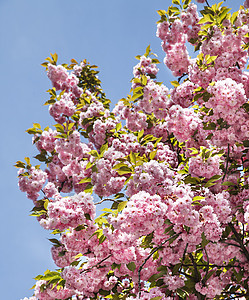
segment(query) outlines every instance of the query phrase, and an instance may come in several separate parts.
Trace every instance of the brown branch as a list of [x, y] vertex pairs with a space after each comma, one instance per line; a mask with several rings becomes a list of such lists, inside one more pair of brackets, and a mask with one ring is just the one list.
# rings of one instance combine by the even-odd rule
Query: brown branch
[[208, 0], [205, 0], [206, 3], [208, 7], [210, 7], [210, 3], [209, 5]]
[[248, 261], [249, 261], [249, 253], [245, 246], [244, 245], [243, 240], [240, 235], [236, 230], [233, 224], [232, 223], [228, 223], [228, 225], [229, 225], [231, 229], [234, 234], [236, 240], [239, 244], [243, 254], [245, 255]]
[[227, 154], [226, 165], [226, 166], [223, 178], [222, 177], [222, 182], [223, 182], [226, 176], [228, 167], [229, 156], [230, 152], [230, 145], [228, 144]]
[[205, 285], [207, 280], [209, 269], [209, 258], [205, 247], [204, 246], [204, 250], [207, 257], [207, 260], [206, 273], [202, 281], [203, 285]]
[[115, 202], [115, 200], [114, 199], [106, 198], [107, 199], [102, 199], [102, 200], [94, 204], [97, 205], [103, 203], [105, 201], [111, 201]]
[[142, 265], [139, 268], [138, 273], [138, 277], [139, 293], [139, 299], [141, 295], [141, 271], [143, 267], [152, 255], [159, 249], [167, 242], [171, 240], [173, 238], [177, 237], [182, 233], [178, 233], [174, 235], [167, 239], [163, 242], [157, 247], [152, 250], [152, 251], [144, 261]]
[[[209, 267], [212, 268], [234, 268], [232, 267], [236, 268], [240, 268], [242, 269], [243, 267], [239, 265], [224, 265], [210, 264]], [[196, 264], [197, 267], [207, 267], [207, 264]], [[191, 264], [183, 264], [184, 267], [193, 267], [193, 265]]]
[[188, 245], [188, 242], [185, 247], [182, 259], [182, 262], [181, 263], [179, 272], [181, 272], [181, 271], [185, 258]]
[[189, 253], [189, 256], [192, 262], [194, 268], [195, 276], [195, 281], [196, 283], [200, 281], [200, 275], [198, 273], [196, 261], [195, 261], [193, 256], [192, 253]]
[[110, 254], [105, 258], [103, 259], [95, 265], [87, 269], [82, 270], [80, 273], [87, 272], [94, 268], [95, 267], [99, 266], [100, 264], [112, 256], [112, 254]]

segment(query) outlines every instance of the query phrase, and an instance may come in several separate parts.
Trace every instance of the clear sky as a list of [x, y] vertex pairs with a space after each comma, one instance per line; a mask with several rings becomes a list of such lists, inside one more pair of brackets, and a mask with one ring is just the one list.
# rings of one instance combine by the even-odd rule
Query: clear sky
[[[81, 62], [85, 57], [90, 63], [98, 65], [103, 89], [114, 104], [129, 93], [133, 67], [137, 62], [134, 57], [145, 52], [146, 47], [150, 44], [153, 52], [157, 53], [161, 62], [164, 56], [160, 44], [160, 40], [155, 36], [156, 28], [156, 21], [160, 19], [156, 11], [160, 9], [166, 9], [171, 2], [170, 0], [110, 0], [103, 1], [97, 0], [45, 0], [41, 1], [27, 0], [0, 0], [0, 64], [1, 68], [0, 77], [2, 114], [0, 120], [1, 139], [0, 156], [1, 167], [0, 172], [1, 198], [0, 221], [1, 231], [0, 254], [0, 298], [11, 300], [21, 299], [34, 293], [30, 289], [34, 283], [33, 277], [55, 267], [50, 257], [50, 243], [47, 238], [53, 238], [48, 232], [42, 229], [34, 217], [30, 217], [29, 213], [33, 206], [31, 200], [26, 199], [25, 194], [18, 190], [16, 170], [13, 166], [17, 160], [22, 160], [26, 156], [33, 157], [37, 152], [25, 130], [31, 127], [33, 122], [39, 122], [43, 127], [55, 124], [49, 115], [47, 109], [43, 104], [48, 98], [46, 92], [51, 86], [44, 70], [40, 65], [50, 53], [58, 52], [59, 63], [70, 62], [71, 57]], [[160, 64], [159, 80], [170, 86], [169, 81], [174, 79], [164, 65]], [[240, 0], [227, 0], [226, 5], [236, 9], [244, 2]], [[214, 4], [215, 0], [209, 0], [209, 4]]]

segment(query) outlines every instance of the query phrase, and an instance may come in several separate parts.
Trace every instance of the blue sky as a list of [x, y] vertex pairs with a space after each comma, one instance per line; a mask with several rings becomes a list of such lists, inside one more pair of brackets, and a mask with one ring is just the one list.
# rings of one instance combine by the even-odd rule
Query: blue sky
[[[105, 1], [95, 0], [90, 1], [82, 0], [45, 0], [41, 1], [27, 0], [0, 0], [0, 62], [1, 70], [0, 74], [2, 114], [0, 120], [1, 131], [0, 154], [1, 167], [0, 171], [1, 201], [0, 220], [1, 224], [0, 271], [0, 281], [1, 299], [16, 300], [32, 295], [31, 287], [34, 283], [33, 277], [55, 267], [50, 257], [50, 243], [47, 239], [52, 237], [49, 233], [41, 228], [35, 218], [29, 216], [29, 211], [33, 208], [32, 204], [18, 188], [16, 170], [13, 166], [17, 160], [22, 160], [26, 156], [33, 157], [37, 152], [25, 130], [31, 127], [33, 122], [39, 122], [43, 128], [54, 123], [43, 104], [48, 98], [46, 92], [51, 86], [44, 70], [40, 65], [50, 53], [57, 52], [60, 63], [69, 62], [72, 57], [79, 61], [85, 58], [91, 63], [99, 66], [103, 89], [114, 104], [129, 93], [133, 66], [138, 62], [133, 58], [138, 54], [143, 54], [149, 43], [153, 52], [157, 53], [161, 62], [164, 56], [160, 44], [160, 40], [155, 36], [156, 28], [156, 21], [160, 18], [155, 10], [166, 9], [171, 0], [109, 0]], [[169, 81], [174, 80], [169, 70], [161, 63], [159, 75], [159, 80], [169, 86]], [[242, 1], [227, 0], [226, 5], [238, 8]], [[216, 1], [209, 0], [211, 5]]]

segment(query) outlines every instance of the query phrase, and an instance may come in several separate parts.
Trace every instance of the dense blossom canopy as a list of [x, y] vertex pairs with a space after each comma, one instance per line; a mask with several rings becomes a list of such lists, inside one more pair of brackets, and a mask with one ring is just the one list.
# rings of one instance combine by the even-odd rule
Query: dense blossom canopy
[[[110, 110], [109, 101], [102, 89], [95, 66], [85, 60], [79, 63], [72, 59], [71, 64], [57, 65], [57, 55], [53, 54], [43, 64], [52, 83], [50, 98], [45, 104], [49, 106], [49, 112], [56, 123], [53, 128], [42, 129], [37, 122], [28, 130], [39, 153], [35, 157], [41, 164], [32, 166], [29, 158], [17, 162], [20, 189], [35, 203], [32, 212], [42, 227], [52, 231], [52, 257], [58, 269], [37, 276], [32, 300], [73, 299], [151, 299], [155, 300], [192, 299], [249, 299], [249, 95], [249, 74], [246, 70], [249, 53], [249, 20], [248, 1], [238, 11], [233, 13], [221, 3], [210, 6], [206, 0], [196, 0], [200, 3], [207, 3], [199, 14], [196, 5], [189, 0], [173, 0], [167, 11], [161, 10], [156, 34], [161, 41], [165, 55], [164, 63], [177, 78], [170, 89], [156, 79], [159, 61], [148, 46], [145, 54], [137, 57], [138, 63], [134, 68], [130, 95], [120, 100], [114, 109]], [[102, 214], [96, 216], [96, 206], [102, 203], [107, 204]], [[188, 50], [191, 45], [196, 52], [196, 58], [190, 58]]]

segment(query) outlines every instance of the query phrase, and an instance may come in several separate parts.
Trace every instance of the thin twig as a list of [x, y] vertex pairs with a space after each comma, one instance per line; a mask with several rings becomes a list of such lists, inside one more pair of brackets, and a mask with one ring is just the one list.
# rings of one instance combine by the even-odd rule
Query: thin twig
[[[212, 264], [208, 266], [210, 267], [208, 268], [243, 268], [242, 266], [238, 265], [220, 265]], [[207, 264], [196, 264], [197, 267], [207, 267]], [[194, 265], [190, 264], [183, 264], [184, 267], [191, 267]]]
[[184, 250], [182, 261], [181, 263], [179, 272], [181, 272], [182, 267], [184, 262], [187, 249], [188, 245], [188, 243], [187, 243]]
[[222, 182], [223, 182], [227, 173], [228, 166], [229, 156], [230, 150], [230, 146], [228, 143], [228, 149], [227, 153], [226, 166], [223, 178], [222, 177]]
[[203, 285], [205, 285], [207, 280], [209, 269], [209, 259], [205, 246], [204, 249], [207, 259], [206, 273], [202, 281], [203, 283]]
[[94, 204], [97, 205], [103, 203], [105, 201], [111, 201], [115, 202], [115, 200], [114, 199], [106, 198], [107, 199], [102, 199], [102, 200]]
[[187, 75], [189, 74], [187, 73], [183, 73], [178, 79], [178, 83], [180, 83], [180, 80]]
[[206, 3], [208, 7], [210, 7], [210, 3], [209, 5], [208, 0], [205, 0]]
[[173, 238], [177, 237], [182, 233], [178, 233], [174, 235], [169, 238], [163, 242], [157, 247], [153, 249], [153, 250], [149, 255], [144, 261], [142, 265], [139, 268], [138, 273], [138, 277], [139, 293], [139, 299], [141, 295], [141, 271], [143, 267], [152, 255], [159, 249], [167, 242], [171, 240]]
[[82, 270], [80, 273], [86, 272], [94, 268], [95, 267], [99, 266], [100, 264], [112, 256], [112, 254], [110, 254], [105, 258], [103, 259], [95, 265], [87, 269]]
[[231, 229], [234, 234], [237, 241], [240, 245], [240, 247], [243, 253], [246, 257], [249, 262], [249, 253], [245, 246], [244, 245], [243, 240], [240, 235], [236, 230], [233, 224], [232, 223], [228, 223], [228, 225], [229, 225]]
[[235, 243], [230, 243], [223, 241], [219, 241], [222, 243], [226, 244], [227, 245], [231, 245], [235, 247], [239, 247], [240, 249], [240, 245], [234, 244]]
[[198, 274], [197, 265], [192, 254], [193, 253], [189, 253], [189, 256], [193, 264], [195, 275], [195, 281], [196, 283], [199, 282], [200, 278], [200, 275]]

